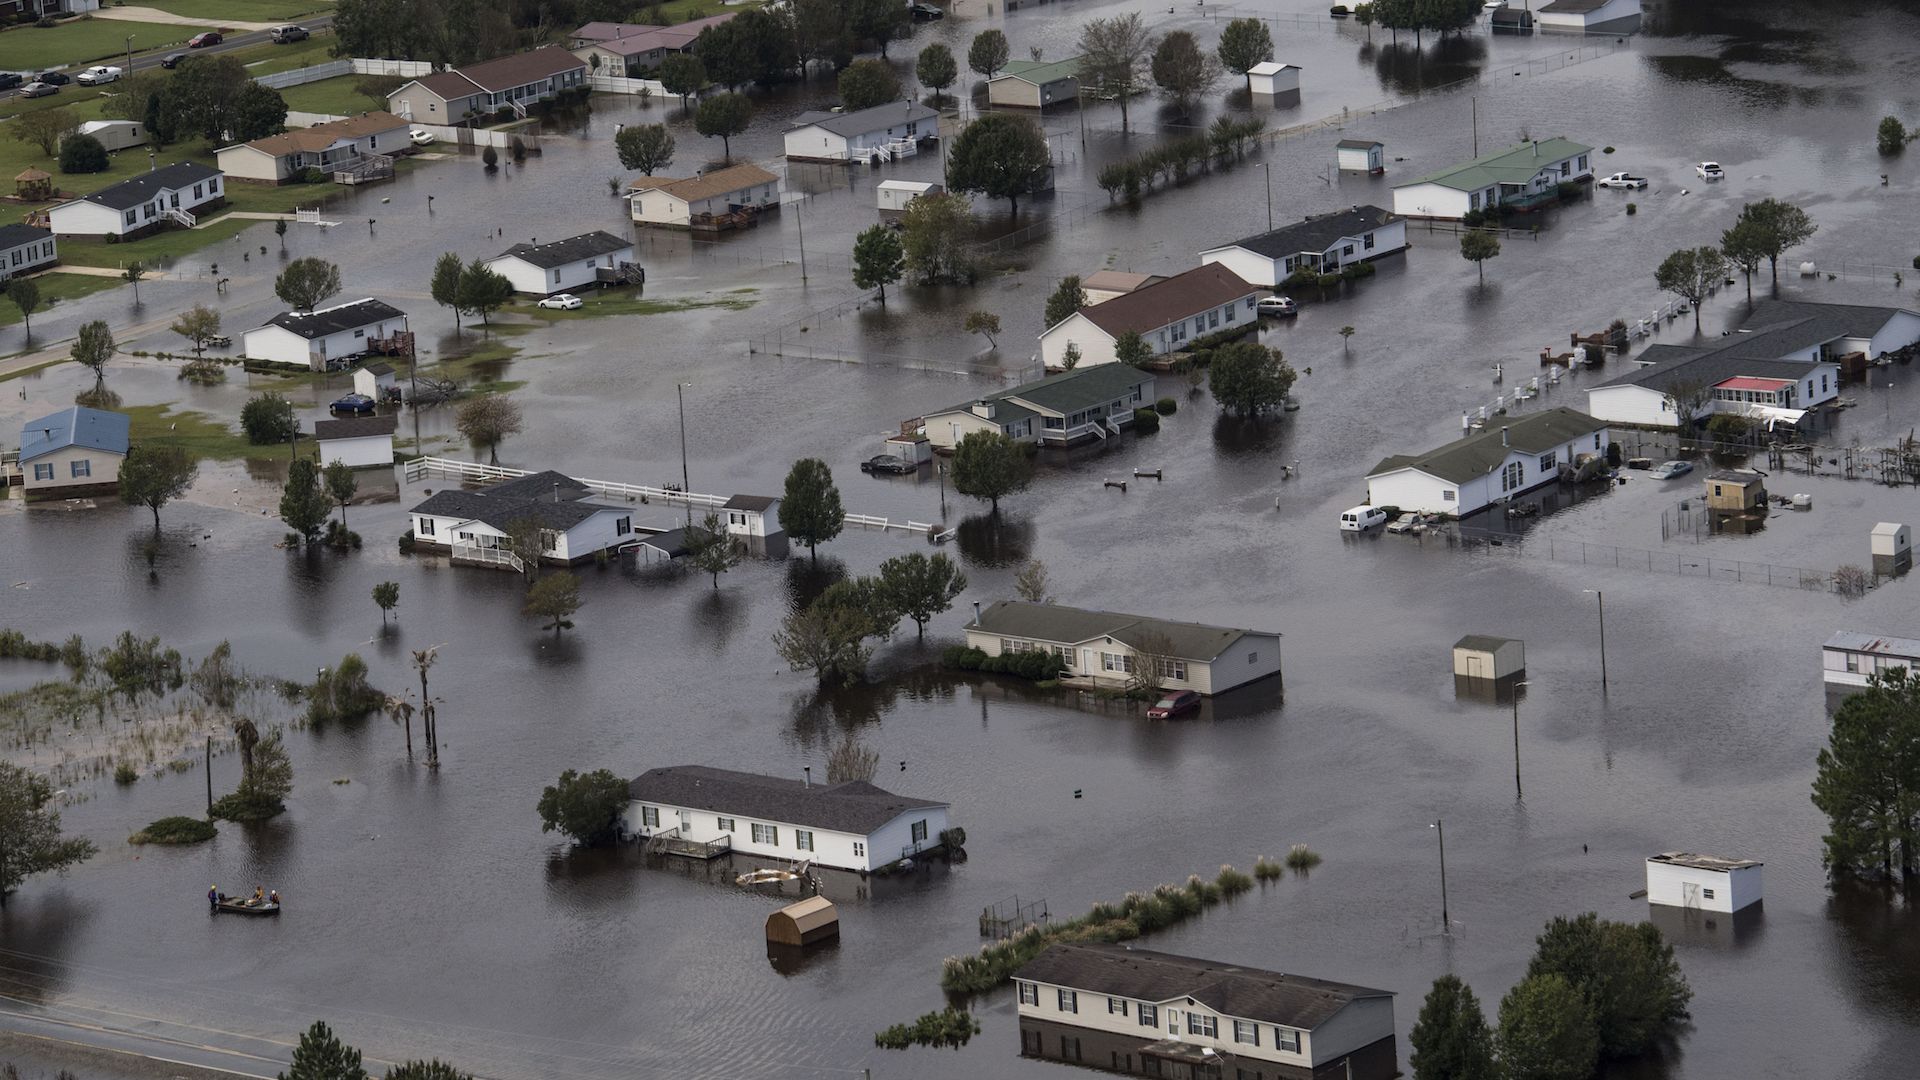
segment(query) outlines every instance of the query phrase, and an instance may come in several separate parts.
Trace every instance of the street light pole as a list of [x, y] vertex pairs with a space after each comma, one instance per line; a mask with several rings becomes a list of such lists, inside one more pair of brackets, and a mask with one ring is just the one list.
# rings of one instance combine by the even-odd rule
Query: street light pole
[[689, 478], [684, 405], [684, 388], [691, 384], [677, 383], [676, 388], [679, 411], [679, 423], [683, 470], [683, 485], [682, 490], [683, 502], [686, 506], [689, 526], [691, 522], [690, 482]]
[[1521, 784], [1519, 732], [1518, 727], [1518, 700], [1520, 688], [1531, 685], [1527, 682], [1519, 682], [1514, 684], [1512, 691], [1513, 737], [1514, 753], [1514, 763], [1516, 794], [1517, 801], [1523, 799]]
[[1269, 163], [1262, 162], [1256, 164], [1262, 171], [1265, 179], [1267, 214], [1267, 228], [1269, 232], [1273, 230], [1273, 213], [1272, 204], [1271, 173]]
[[127, 66], [126, 72], [128, 77], [131, 77], [133, 73], [133, 58], [132, 45], [135, 35], [129, 34], [126, 38]]
[[1595, 594], [1598, 605], [1600, 657], [1603, 695], [1608, 687], [1604, 614], [1604, 596], [1601, 590], [1591, 589], [1582, 591]]
[[1430, 826], [1436, 829], [1439, 843], [1440, 871], [1440, 878], [1443, 912], [1443, 933], [1450, 934], [1450, 917], [1448, 906], [1444, 846], [1444, 834], [1443, 821], [1438, 819]]
[[795, 203], [795, 213], [798, 232], [803, 285], [808, 279], [804, 241], [804, 217], [803, 213], [804, 199]]

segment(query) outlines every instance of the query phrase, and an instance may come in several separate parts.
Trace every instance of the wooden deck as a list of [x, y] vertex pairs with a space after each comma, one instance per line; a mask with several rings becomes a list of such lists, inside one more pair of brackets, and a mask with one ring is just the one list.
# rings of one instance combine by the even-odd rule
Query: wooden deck
[[729, 835], [724, 835], [711, 842], [692, 841], [679, 836], [677, 827], [646, 838], [645, 851], [649, 854], [660, 854], [707, 860], [731, 853], [731, 840]]

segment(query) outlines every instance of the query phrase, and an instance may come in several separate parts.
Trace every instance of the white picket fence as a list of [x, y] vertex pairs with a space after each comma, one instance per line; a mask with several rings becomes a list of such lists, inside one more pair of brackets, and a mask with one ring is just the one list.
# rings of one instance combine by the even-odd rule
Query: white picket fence
[[597, 74], [590, 74], [588, 84], [591, 91], [631, 95], [658, 96], [668, 96], [668, 91], [659, 80], [620, 77]]

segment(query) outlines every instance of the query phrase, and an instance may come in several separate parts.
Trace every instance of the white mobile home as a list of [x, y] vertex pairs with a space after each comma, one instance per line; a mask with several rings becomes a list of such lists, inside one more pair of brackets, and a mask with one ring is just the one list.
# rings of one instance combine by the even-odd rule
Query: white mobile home
[[487, 267], [508, 278], [516, 292], [542, 296], [583, 288], [601, 281], [617, 279], [621, 269], [634, 262], [634, 245], [630, 241], [599, 230], [546, 244], [518, 244], [486, 263]]
[[1020, 601], [999, 601], [979, 610], [964, 628], [969, 646], [994, 656], [1032, 651], [1053, 652], [1064, 662], [1067, 676], [1086, 679], [1097, 685], [1121, 685], [1133, 680], [1141, 650], [1157, 657], [1156, 686], [1166, 690], [1194, 690], [1207, 695], [1217, 694], [1281, 673], [1280, 633], [1199, 624]]
[[1394, 212], [1409, 218], [1459, 219], [1470, 213], [1505, 206], [1523, 208], [1538, 205], [1557, 197], [1557, 184], [1590, 180], [1594, 174], [1590, 163], [1591, 147], [1559, 137], [1520, 143], [1394, 188]]
[[170, 223], [191, 228], [198, 222], [194, 211], [224, 203], [223, 175], [219, 170], [194, 162], [180, 162], [143, 173], [70, 202], [54, 206], [49, 213], [51, 229], [56, 235], [113, 236], [126, 240], [155, 231]]
[[1404, 251], [1407, 247], [1405, 219], [1379, 207], [1367, 205], [1317, 216], [1227, 245], [1199, 252], [1202, 264], [1221, 264], [1249, 283], [1276, 288], [1296, 272], [1331, 273], [1346, 265], [1369, 261]]
[[415, 545], [449, 551], [455, 561], [497, 566], [511, 565], [507, 537], [514, 522], [529, 518], [541, 523], [541, 561], [556, 564], [578, 563], [603, 550], [619, 548], [636, 541], [631, 508], [589, 502], [587, 486], [558, 472], [547, 471], [528, 475], [477, 490], [441, 489], [409, 511]]
[[1369, 502], [1375, 506], [1395, 506], [1407, 511], [1464, 516], [1560, 479], [1562, 469], [1574, 467], [1582, 456], [1603, 454], [1609, 440], [1608, 423], [1567, 408], [1553, 408], [1507, 420], [1502, 426], [1472, 433], [1424, 454], [1392, 456], [1382, 460], [1367, 476]]
[[59, 262], [56, 239], [50, 231], [22, 224], [0, 225], [0, 281], [22, 274], [28, 274], [54, 266]]
[[1154, 376], [1127, 365], [1109, 364], [1059, 373], [925, 415], [916, 426], [932, 447], [950, 450], [972, 431], [996, 431], [1017, 441], [1062, 446], [1111, 437], [1133, 422], [1133, 411], [1153, 402]]
[[127, 120], [95, 120], [81, 123], [74, 133], [94, 136], [109, 152], [146, 144], [148, 140], [143, 122]]
[[341, 462], [351, 468], [385, 467], [394, 464], [393, 437], [397, 427], [397, 416], [390, 414], [383, 416], [366, 416], [321, 420], [314, 422], [314, 436], [319, 448], [319, 460], [323, 463]]
[[897, 795], [860, 780], [829, 784], [693, 765], [653, 768], [629, 783], [630, 802], [623, 816], [624, 831], [637, 837], [668, 839], [705, 847], [713, 856], [726, 851], [866, 873], [941, 846], [949, 821], [949, 804]]
[[1063, 1059], [1086, 1062], [1100, 1056], [1082, 1053], [1078, 1034], [1115, 1036], [1129, 1044], [1129, 1060], [1138, 1053], [1144, 1076], [1222, 1076], [1220, 1062], [1228, 1059], [1240, 1076], [1384, 1080], [1398, 1075], [1392, 992], [1278, 972], [1163, 953], [1120, 944], [1074, 943], [1051, 945], [1014, 973], [1024, 1053], [1047, 1058], [1058, 1045]]
[[1761, 862], [1682, 852], [1669, 852], [1647, 858], [1647, 903], [1725, 913], [1736, 912], [1763, 900]]
[[832, 162], [866, 161], [876, 157], [904, 156], [907, 145], [938, 136], [938, 111], [917, 102], [888, 103], [849, 113], [811, 112], [797, 116], [783, 138], [785, 155], [789, 160]]
[[1832, 635], [1822, 648], [1823, 680], [1830, 687], [1865, 687], [1870, 676], [1899, 668], [1920, 674], [1920, 640], [1891, 636], [1842, 631]]
[[644, 176], [631, 181], [629, 201], [632, 220], [636, 222], [684, 228], [690, 228], [719, 216], [745, 209], [759, 210], [780, 204], [781, 179], [775, 174], [752, 164], [742, 164], [687, 178]]
[[1216, 333], [1257, 325], [1256, 301], [1263, 292], [1222, 265], [1206, 264], [1096, 305], [1086, 307], [1044, 331], [1040, 338], [1042, 360], [1049, 369], [1064, 369], [1068, 347], [1078, 348], [1080, 368], [1118, 362], [1115, 350], [1119, 338], [1128, 331], [1138, 332], [1154, 357], [1177, 351], [1190, 341]]
[[382, 301], [366, 298], [307, 313], [283, 312], [262, 326], [242, 333], [243, 355], [250, 360], [288, 365], [315, 371], [326, 371], [331, 361], [365, 354], [376, 348], [375, 343], [408, 331], [407, 314]]

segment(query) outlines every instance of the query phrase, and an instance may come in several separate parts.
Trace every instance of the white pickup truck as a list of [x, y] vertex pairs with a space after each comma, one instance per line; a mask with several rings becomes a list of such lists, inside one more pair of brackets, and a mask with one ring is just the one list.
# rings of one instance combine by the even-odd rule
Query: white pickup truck
[[82, 85], [98, 85], [119, 80], [122, 76], [123, 70], [116, 66], [95, 66], [85, 70], [76, 76], [76, 82]]

